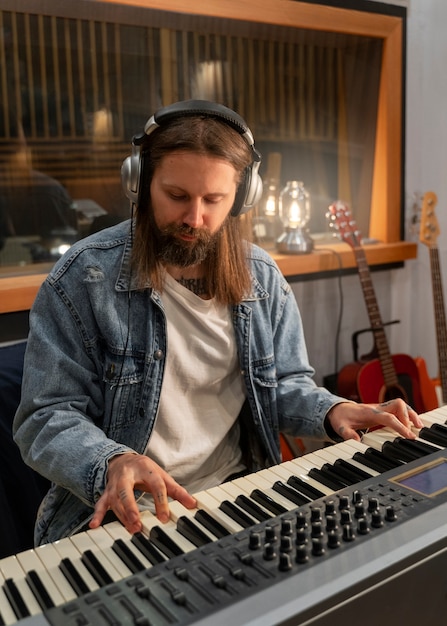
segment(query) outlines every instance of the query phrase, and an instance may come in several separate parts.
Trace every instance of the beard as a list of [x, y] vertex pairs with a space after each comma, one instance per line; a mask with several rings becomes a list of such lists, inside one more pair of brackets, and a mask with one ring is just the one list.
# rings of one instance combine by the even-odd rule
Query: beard
[[[178, 267], [189, 267], [200, 263], [206, 260], [211, 253], [215, 250], [216, 244], [221, 231], [220, 228], [214, 235], [205, 229], [196, 229], [183, 224], [180, 226], [174, 224], [170, 224], [160, 229], [154, 222], [154, 237], [156, 245], [157, 254], [157, 258], [162, 264], [171, 265]], [[178, 237], [182, 235], [195, 236], [194, 241], [184, 241]]]

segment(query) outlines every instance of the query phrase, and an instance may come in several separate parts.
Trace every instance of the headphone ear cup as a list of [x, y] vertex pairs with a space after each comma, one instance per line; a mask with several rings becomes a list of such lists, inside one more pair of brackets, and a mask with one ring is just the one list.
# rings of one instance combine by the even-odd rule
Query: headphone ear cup
[[254, 161], [245, 171], [244, 178], [237, 191], [235, 201], [231, 213], [232, 216], [236, 216], [247, 213], [255, 206], [262, 196], [263, 190], [263, 182], [258, 172], [260, 164], [260, 161]]
[[121, 181], [123, 190], [125, 195], [133, 204], [138, 205], [138, 203], [140, 192], [140, 179], [141, 159], [140, 150], [137, 146], [133, 146], [132, 155], [127, 157], [123, 162], [121, 169]]

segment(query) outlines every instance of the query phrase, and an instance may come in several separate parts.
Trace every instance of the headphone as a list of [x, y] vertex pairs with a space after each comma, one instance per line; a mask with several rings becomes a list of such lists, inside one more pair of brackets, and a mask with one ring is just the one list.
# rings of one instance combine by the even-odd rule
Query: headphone
[[125, 159], [121, 168], [121, 179], [124, 192], [133, 205], [138, 206], [143, 178], [143, 153], [151, 152], [146, 139], [157, 129], [178, 118], [189, 116], [202, 116], [217, 119], [227, 124], [241, 135], [252, 152], [252, 162], [246, 169], [242, 180], [238, 188], [233, 206], [230, 215], [235, 216], [248, 212], [259, 200], [263, 191], [262, 180], [258, 172], [261, 161], [261, 156], [255, 148], [253, 135], [243, 118], [232, 110], [220, 104], [204, 100], [189, 100], [169, 105], [159, 110], [146, 122], [143, 133], [134, 137], [132, 141], [132, 154]]

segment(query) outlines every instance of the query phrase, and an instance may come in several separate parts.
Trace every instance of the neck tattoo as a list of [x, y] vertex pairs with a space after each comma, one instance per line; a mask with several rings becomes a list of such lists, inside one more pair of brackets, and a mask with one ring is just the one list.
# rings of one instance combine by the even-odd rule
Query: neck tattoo
[[205, 278], [191, 278], [189, 279], [182, 277], [176, 280], [178, 282], [196, 295], [199, 296], [203, 296], [208, 294], [206, 284]]

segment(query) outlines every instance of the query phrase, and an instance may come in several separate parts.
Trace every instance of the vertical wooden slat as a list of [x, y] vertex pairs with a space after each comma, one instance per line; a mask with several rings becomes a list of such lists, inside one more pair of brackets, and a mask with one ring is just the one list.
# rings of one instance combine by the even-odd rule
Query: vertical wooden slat
[[24, 15], [25, 25], [25, 53], [27, 72], [27, 84], [29, 97], [28, 97], [30, 128], [30, 133], [32, 137], [36, 136], [36, 111], [34, 95], [35, 91], [35, 86], [33, 65], [32, 52], [32, 43], [30, 23], [30, 16], [27, 14]]
[[14, 76], [14, 83], [13, 106], [18, 120], [22, 120], [22, 108], [21, 85], [20, 59], [18, 43], [19, 40], [17, 22], [17, 13], [11, 13], [11, 20], [12, 34], [11, 32], [12, 44], [13, 70]]
[[99, 96], [98, 92], [99, 88], [99, 82], [102, 78], [98, 75], [97, 58], [97, 53], [98, 53], [96, 40], [95, 23], [93, 20], [89, 22], [89, 32], [90, 54], [91, 76], [92, 79], [90, 87], [92, 94], [92, 102], [93, 112], [98, 111], [99, 107]]
[[[120, 138], [124, 138], [124, 119], [123, 96], [122, 71], [121, 54], [122, 56], [121, 45], [121, 33], [119, 24], [114, 24], [113, 30], [114, 46], [114, 51], [113, 51], [116, 69], [116, 103], [115, 103], [117, 115], [117, 133]], [[149, 61], [150, 63], [150, 56]]]
[[108, 41], [107, 32], [108, 26], [106, 22], [101, 22], [100, 28], [101, 36], [101, 51], [103, 71], [102, 74], [102, 79], [104, 87], [104, 104], [108, 111], [112, 111], [111, 98], [110, 69], [109, 64], [109, 58]]
[[[3, 121], [6, 137], [9, 138], [10, 132], [10, 123], [9, 106], [7, 94], [8, 93], [7, 84], [6, 59], [5, 42], [4, 37], [0, 39], [0, 82], [2, 89], [2, 94], [4, 94], [2, 103]], [[4, 19], [4, 13], [0, 9], [0, 28], [2, 32], [5, 32]]]
[[78, 75], [77, 77], [79, 89], [79, 98], [81, 107], [83, 136], [87, 136], [89, 129], [88, 130], [87, 117], [86, 90], [84, 54], [84, 48], [82, 34], [82, 27], [83, 23], [82, 20], [76, 20], [77, 51], [78, 65]]
[[[45, 17], [39, 14], [38, 19], [38, 45], [39, 55], [40, 77], [42, 94], [48, 94], [48, 84], [46, 66], [46, 60], [45, 53], [46, 49], [45, 36], [45, 25], [44, 23]], [[48, 100], [43, 96], [42, 101], [43, 131], [44, 137], [48, 138], [50, 134], [49, 129], [49, 117]]]
[[72, 138], [76, 136], [76, 126], [74, 106], [75, 106], [73, 75], [73, 67], [72, 48], [69, 24], [69, 20], [65, 19], [63, 21], [63, 38], [66, 51], [65, 63], [66, 85], [67, 100], [69, 123], [69, 134]]
[[57, 19], [55, 16], [51, 16], [50, 20], [51, 30], [51, 43], [53, 71], [53, 82], [55, 98], [55, 105], [56, 125], [57, 135], [60, 139], [63, 135], [62, 120], [62, 109], [61, 86], [60, 79], [59, 56], [59, 49], [57, 33]]

